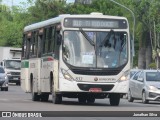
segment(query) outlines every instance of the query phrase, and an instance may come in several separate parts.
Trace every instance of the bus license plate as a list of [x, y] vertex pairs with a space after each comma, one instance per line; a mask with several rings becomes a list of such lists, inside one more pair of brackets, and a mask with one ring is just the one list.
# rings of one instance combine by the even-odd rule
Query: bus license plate
[[92, 92], [102, 92], [102, 89], [100, 88], [90, 88], [89, 91]]

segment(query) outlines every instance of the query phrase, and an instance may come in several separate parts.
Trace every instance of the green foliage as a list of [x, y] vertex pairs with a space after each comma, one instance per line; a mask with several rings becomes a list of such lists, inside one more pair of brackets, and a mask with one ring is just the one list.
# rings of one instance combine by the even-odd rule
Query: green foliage
[[156, 63], [151, 63], [150, 65], [149, 63], [149, 68], [154, 69], [158, 68], [156, 67]]
[[[93, 0], [92, 4], [86, 5], [82, 4], [78, 4], [66, 3], [65, 1], [59, 2], [55, 0], [28, 0], [28, 2], [27, 3], [23, 3], [22, 6], [15, 6], [12, 10], [7, 6], [3, 6], [3, 12], [1, 8], [0, 11], [0, 25], [1, 23], [0, 32], [0, 46], [16, 46], [20, 47], [21, 46], [23, 31], [24, 26], [37, 22], [55, 17], [61, 14], [88, 14], [92, 12], [101, 12], [106, 15], [124, 16], [128, 18], [130, 25], [130, 31], [132, 31], [133, 23], [133, 19], [131, 13], [127, 10], [114, 3], [109, 0]], [[136, 20], [135, 33], [135, 53], [136, 55], [134, 59], [134, 66], [137, 66], [138, 62], [138, 49], [145, 45], [146, 41], [144, 33], [145, 31], [151, 32], [153, 38], [154, 38], [153, 33], [154, 29], [153, 24], [153, 22], [155, 22], [156, 32], [160, 32], [160, 4], [159, 0], [114, 0], [123, 5], [124, 5], [130, 9], [135, 13]], [[0, 0], [0, 6], [2, 6], [1, 3], [2, 0]], [[27, 9], [26, 6], [29, 4], [30, 5]]]

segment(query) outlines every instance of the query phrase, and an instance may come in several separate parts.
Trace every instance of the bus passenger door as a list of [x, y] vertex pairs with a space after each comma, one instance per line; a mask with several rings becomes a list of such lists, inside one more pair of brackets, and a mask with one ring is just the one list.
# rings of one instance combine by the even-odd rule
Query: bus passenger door
[[54, 93], [58, 91], [59, 91], [59, 67], [60, 61], [59, 60], [60, 48], [62, 37], [60, 34], [60, 30], [56, 30], [58, 29], [56, 28], [55, 36], [55, 40], [54, 55], [54, 71], [53, 75], [54, 79], [53, 77], [54, 83]]

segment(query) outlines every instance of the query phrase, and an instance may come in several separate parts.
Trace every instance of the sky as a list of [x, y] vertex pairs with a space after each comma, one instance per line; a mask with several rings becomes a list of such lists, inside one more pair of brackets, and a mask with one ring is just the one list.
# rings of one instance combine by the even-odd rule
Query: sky
[[[13, 5], [20, 5], [21, 2], [23, 2], [27, 3], [27, 0], [2, 0], [4, 4], [9, 5], [7, 6], [12, 6], [12, 1], [13, 3]], [[73, 2], [75, 0], [66, 0], [69, 2]]]
[[12, 6], [12, 1], [13, 3], [13, 5], [20, 5], [21, 2], [25, 2], [26, 4], [27, 0], [2, 0], [4, 4], [9, 5], [7, 6]]

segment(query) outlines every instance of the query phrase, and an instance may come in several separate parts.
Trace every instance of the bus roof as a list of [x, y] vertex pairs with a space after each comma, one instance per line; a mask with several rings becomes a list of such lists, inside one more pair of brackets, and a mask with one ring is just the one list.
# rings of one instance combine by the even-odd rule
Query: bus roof
[[90, 14], [85, 14], [81, 15], [83, 14], [76, 15], [64, 14], [60, 15], [57, 17], [53, 18], [40, 22], [29, 25], [24, 28], [24, 32], [25, 32], [41, 28], [47, 26], [57, 23], [60, 23], [63, 18], [68, 17], [74, 17], [81, 18], [79, 17], [84, 18], [107, 18], [105, 17], [109, 18], [122, 19], [127, 19], [124, 17], [116, 16], [104, 15], [101, 13], [94, 12]]

